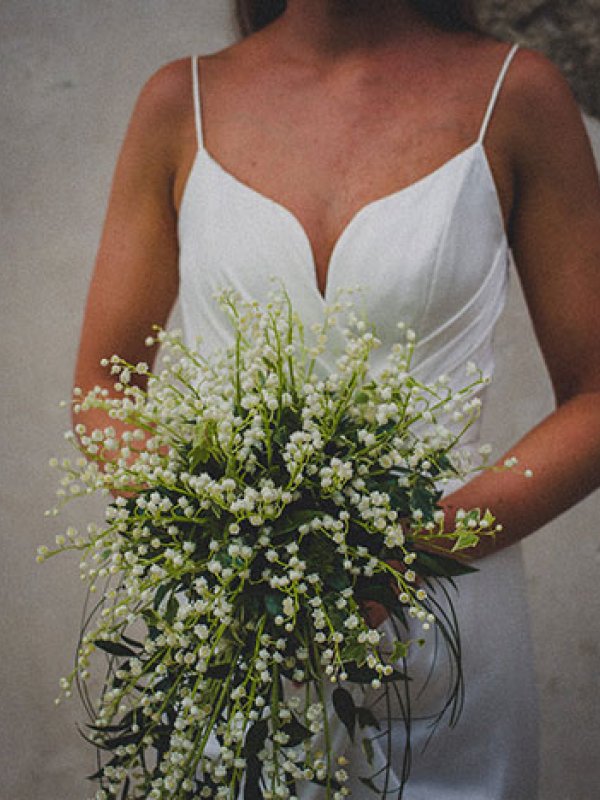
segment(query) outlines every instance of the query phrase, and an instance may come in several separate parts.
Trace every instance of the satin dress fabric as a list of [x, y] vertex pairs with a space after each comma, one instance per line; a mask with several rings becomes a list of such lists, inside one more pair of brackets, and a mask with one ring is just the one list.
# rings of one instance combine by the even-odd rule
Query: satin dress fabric
[[[493, 331], [505, 304], [510, 251], [497, 190], [484, 145], [485, 134], [507, 70], [517, 50], [516, 44], [509, 49], [496, 79], [477, 139], [422, 179], [361, 207], [343, 230], [332, 251], [324, 296], [318, 288], [312, 246], [299, 220], [286, 207], [239, 180], [204, 148], [197, 56], [191, 59], [198, 148], [183, 194], [178, 224], [180, 251], [180, 301], [185, 341], [207, 356], [233, 344], [232, 330], [213, 296], [224, 287], [232, 287], [244, 298], [265, 304], [277, 278], [282, 282], [306, 327], [323, 319], [324, 308], [342, 287], [358, 287], [357, 300], [383, 344], [371, 354], [371, 372], [376, 374], [399, 335], [398, 320], [415, 330], [417, 343], [412, 368], [424, 382], [445, 374], [453, 387], [465, 386], [465, 364], [472, 360], [490, 379], [494, 374]], [[403, 795], [404, 800], [536, 800], [538, 765], [538, 717], [534, 667], [521, 548], [517, 544], [478, 562], [479, 572], [461, 578], [453, 601], [459, 618], [466, 694], [462, 714], [456, 727], [440, 726], [430, 740], [429, 714], [436, 712], [448, 686], [449, 667], [433, 636], [410, 656], [409, 668], [414, 677], [411, 775]], [[332, 737], [349, 760], [351, 797], [375, 797], [358, 779], [371, 773], [360, 741], [344, 748], [345, 730], [332, 710]], [[392, 788], [398, 785], [405, 740], [404, 724], [398, 719], [392, 723]], [[386, 717], [378, 693], [370, 690], [360, 703], [368, 702], [377, 716]], [[308, 785], [300, 791], [301, 800], [320, 800], [325, 790]], [[433, 659], [437, 658], [434, 675], [420, 696], [418, 689], [424, 683]], [[334, 353], [325, 353], [319, 366], [324, 370], [334, 367]], [[477, 424], [468, 433], [470, 445], [477, 447], [479, 432]], [[386, 742], [375, 742], [376, 760], [383, 758]]]

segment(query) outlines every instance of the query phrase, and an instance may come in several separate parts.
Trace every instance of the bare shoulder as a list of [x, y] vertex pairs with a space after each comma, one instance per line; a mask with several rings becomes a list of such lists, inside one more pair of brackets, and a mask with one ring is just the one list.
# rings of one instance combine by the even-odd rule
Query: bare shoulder
[[567, 80], [558, 67], [541, 52], [521, 47], [516, 53], [503, 86], [503, 111], [516, 169], [524, 176], [542, 171], [548, 174], [550, 164], [555, 166], [554, 174], [559, 175], [562, 168], [571, 168], [576, 164], [588, 170], [593, 167], [593, 154], [579, 105]]
[[[513, 125], [519, 121], [529, 130], [547, 126], [549, 121], [553, 120], [560, 125], [562, 121], [580, 115], [578, 105], [568, 82], [558, 67], [542, 52], [520, 45], [511, 61], [502, 85], [502, 113], [512, 117]], [[508, 54], [512, 43], [499, 40], [488, 35], [477, 35], [471, 39], [472, 55], [482, 70], [491, 60], [499, 66]]]
[[154, 140], [163, 146], [170, 144], [173, 148], [178, 138], [177, 134], [188, 125], [192, 111], [191, 57], [186, 57], [170, 62], [157, 69], [145, 82], [139, 92], [131, 118], [131, 124], [151, 132]]
[[519, 106], [522, 110], [528, 109], [534, 120], [562, 109], [566, 106], [577, 106], [575, 98], [567, 80], [561, 71], [549, 58], [539, 51], [520, 46], [516, 54], [510, 70], [512, 78], [506, 89], [514, 104]]
[[541, 53], [533, 50], [521, 48], [515, 58], [510, 94], [515, 110], [528, 119], [529, 127], [539, 130], [551, 125], [555, 129], [572, 124], [573, 120], [580, 121], [581, 114], [577, 101], [567, 80], [560, 70], [551, 60]]
[[[174, 132], [179, 133], [185, 128], [189, 134], [193, 117], [193, 106], [192, 71], [193, 55], [186, 56], [164, 64], [148, 77], [139, 92], [133, 115], [142, 119], [146, 124], [150, 123], [155, 129], [155, 133], [164, 133], [173, 137]], [[235, 61], [241, 45], [236, 44], [207, 55], [197, 54], [203, 63], [219, 64], [224, 65]]]

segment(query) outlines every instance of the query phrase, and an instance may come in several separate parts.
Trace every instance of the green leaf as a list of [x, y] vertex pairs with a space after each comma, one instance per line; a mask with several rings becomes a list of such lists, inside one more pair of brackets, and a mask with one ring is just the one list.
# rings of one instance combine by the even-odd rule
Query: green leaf
[[98, 639], [94, 641], [96, 647], [112, 655], [124, 657], [135, 657], [136, 653], [125, 645], [107, 640]]
[[372, 740], [368, 738], [364, 738], [362, 741], [362, 747], [364, 752], [368, 763], [371, 767], [373, 765], [374, 757], [374, 750]]
[[277, 522], [274, 531], [274, 535], [279, 535], [298, 530], [301, 525], [311, 522], [316, 517], [322, 514], [318, 509], [298, 509], [291, 511], [287, 511], [284, 522]]
[[136, 733], [130, 733], [119, 736], [109, 740], [105, 740], [103, 744], [106, 749], [114, 750], [118, 747], [133, 744], [138, 744], [144, 736], [144, 731], [139, 731]]
[[479, 537], [475, 532], [468, 532], [460, 533], [452, 548], [452, 552], [473, 547], [477, 545], [479, 541]]
[[[126, 677], [117, 677], [115, 674], [112, 678], [112, 687], [117, 688], [123, 685], [126, 681]], [[126, 658], [120, 665], [120, 668], [124, 673], [128, 671], [130, 666], [130, 658]]]
[[76, 727], [77, 731], [82, 738], [88, 743], [97, 748], [104, 750], [110, 750], [111, 748], [105, 744], [101, 739], [94, 740], [87, 736], [79, 727], [76, 722]]
[[370, 669], [370, 668], [351, 663], [344, 663], [344, 669], [348, 676], [348, 680], [350, 683], [365, 684], [369, 684], [377, 675], [374, 670]]
[[217, 427], [216, 421], [212, 419], [207, 420], [200, 420], [197, 425], [194, 434], [193, 444], [189, 455], [191, 471], [194, 471], [201, 463], [204, 464], [209, 461], [214, 443], [214, 439]]
[[410, 682], [411, 678], [403, 672], [395, 670], [389, 675], [385, 675], [379, 676], [376, 671], [367, 667], [360, 667], [354, 664], [345, 664], [344, 669], [348, 676], [349, 683], [365, 684], [369, 684], [373, 679], [378, 678], [383, 683], [399, 680]]
[[153, 604], [154, 609], [158, 610], [159, 606], [166, 595], [173, 586], [168, 582], [160, 585], [155, 594]]
[[86, 776], [87, 780], [95, 781], [99, 779], [104, 777], [104, 772], [107, 767], [111, 767], [115, 766], [120, 763], [122, 757], [118, 756], [113, 756], [108, 762], [101, 767], [98, 771], [91, 775]]
[[102, 726], [90, 723], [85, 723], [86, 727], [96, 731], [110, 733], [114, 733], [119, 732], [125, 730], [128, 726], [123, 724], [111, 725], [104, 725]]
[[[357, 707], [356, 712], [357, 721], [361, 729], [365, 727], [374, 727], [379, 730], [380, 728], [380, 724], [370, 709], [365, 707]], [[363, 739], [363, 745], [366, 740]]]
[[417, 550], [417, 556], [413, 566], [417, 574], [426, 577], [452, 577], [477, 572], [477, 568], [466, 564], [458, 560], [445, 555], [429, 553]]
[[366, 659], [366, 646], [357, 642], [353, 642], [344, 647], [342, 654], [342, 658], [344, 662], [357, 662], [358, 665], [362, 665]]
[[145, 717], [141, 707], [131, 709], [125, 714], [121, 720], [121, 724], [126, 727], [135, 724], [143, 724]]
[[226, 678], [230, 673], [232, 669], [232, 665], [228, 663], [218, 664], [208, 667], [204, 674], [207, 677], [213, 679], [222, 680]]
[[174, 678], [173, 674], [167, 674], [166, 676], [157, 682], [154, 686], [154, 691], [162, 691], [166, 692], [173, 686]]
[[439, 471], [449, 471], [455, 474], [458, 472], [454, 467], [449, 457], [446, 453], [442, 453], [436, 457], [436, 465]]
[[122, 632], [121, 637], [124, 642], [132, 647], [136, 648], [141, 649], [143, 648], [143, 644], [127, 636], [123, 633]]
[[273, 592], [269, 594], [265, 595], [264, 601], [265, 607], [267, 611], [270, 615], [274, 617], [281, 614], [283, 609], [283, 599], [281, 593], [274, 594]]
[[90, 723], [86, 723], [86, 727], [99, 732], [114, 733], [119, 732], [129, 728], [133, 723], [139, 723], [144, 718], [141, 709], [136, 708], [127, 712], [123, 717], [119, 723], [111, 725], [98, 725]]
[[351, 580], [349, 574], [345, 570], [341, 569], [335, 571], [327, 580], [327, 584], [336, 591], [341, 591], [347, 588], [351, 585]]
[[402, 658], [406, 658], [408, 654], [409, 649], [409, 645], [406, 643], [398, 640], [394, 642], [391, 657], [391, 661], [396, 661]]
[[167, 623], [171, 625], [174, 621], [179, 605], [174, 593], [172, 593], [168, 601], [164, 617]]
[[260, 782], [262, 773], [261, 764], [256, 756], [247, 758], [244, 791], [244, 800], [264, 800], [264, 795], [260, 786]]
[[243, 751], [245, 758], [249, 761], [256, 758], [258, 752], [263, 748], [268, 732], [268, 722], [264, 718], [255, 722], [249, 729], [246, 735]]
[[378, 426], [375, 433], [379, 438], [383, 434], [387, 433], [391, 433], [396, 431], [398, 427], [398, 423], [392, 420], [388, 421], [388, 422]]
[[354, 741], [354, 735], [356, 723], [356, 707], [352, 696], [347, 690], [342, 687], [338, 686], [334, 691], [332, 696], [334, 708], [339, 718], [345, 726], [352, 741]]
[[386, 583], [382, 584], [373, 582], [372, 584], [363, 584], [355, 589], [355, 597], [361, 600], [372, 601], [379, 603], [389, 610], [393, 609], [397, 604], [397, 598], [390, 584], [392, 578], [385, 578]]
[[316, 785], [333, 789], [335, 791], [339, 791], [342, 787], [341, 783], [335, 779], [330, 776], [328, 782], [314, 777], [309, 781]]
[[122, 793], [121, 794], [120, 800], [126, 800], [128, 796], [128, 793], [130, 785], [130, 778], [131, 777], [127, 776], [124, 784]]
[[379, 795], [380, 793], [379, 789], [376, 786], [371, 779], [360, 777], [359, 776], [359, 780], [368, 788], [375, 793]]
[[286, 745], [288, 747], [294, 747], [311, 738], [313, 734], [310, 730], [300, 723], [298, 719], [292, 716], [292, 720], [282, 727], [282, 732], [288, 735], [289, 739]]
[[413, 511], [420, 510], [424, 516], [422, 518], [424, 522], [433, 521], [433, 515], [437, 508], [437, 500], [439, 493], [429, 485], [419, 482], [410, 489], [410, 506]]

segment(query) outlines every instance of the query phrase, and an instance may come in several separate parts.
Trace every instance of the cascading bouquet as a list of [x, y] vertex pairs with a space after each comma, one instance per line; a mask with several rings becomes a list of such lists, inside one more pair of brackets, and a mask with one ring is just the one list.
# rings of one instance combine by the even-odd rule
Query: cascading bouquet
[[[311, 344], [285, 290], [273, 291], [264, 308], [226, 288], [217, 299], [233, 324], [235, 345], [209, 358], [184, 345], [179, 334], [159, 330], [147, 343], [160, 342], [166, 352], [159, 374], [114, 356], [104, 361], [115, 377], [114, 390], [74, 391], [74, 411], [101, 409], [120, 425], [90, 430], [81, 422], [66, 435], [80, 452], [79, 458], [52, 462], [64, 472], [52, 516], [67, 499], [98, 492], [112, 495], [103, 525], [88, 525], [86, 536], [71, 528], [56, 537], [56, 548], [39, 547], [38, 561], [65, 550], [82, 551], [81, 576], [100, 597], [83, 624], [73, 671], [60, 682], [67, 697], [76, 685], [91, 717], [86, 738], [98, 748], [97, 798], [295, 800], [311, 782], [316, 796], [338, 800], [349, 793], [346, 755], [334, 745], [333, 729], [342, 725], [349, 747], [360, 730], [367, 774], [359, 779], [382, 798], [392, 792], [390, 759], [376, 759], [374, 745], [391, 732], [391, 718], [377, 717], [366, 693], [393, 694], [404, 716], [406, 743], [396, 795], [400, 798], [410, 767], [410, 653], [430, 627], [446, 646], [454, 667], [446, 701], [432, 722], [457, 720], [462, 697], [459, 632], [446, 583], [472, 569], [447, 553], [467, 549], [499, 529], [489, 511], [461, 510], [449, 531], [438, 503], [445, 482], [473, 470], [458, 449], [461, 436], [479, 414], [478, 392], [485, 380], [472, 366], [464, 388], [452, 392], [443, 378], [427, 386], [410, 374], [415, 334], [405, 329], [376, 380], [369, 375], [369, 355], [379, 342], [372, 327], [341, 301], [328, 306]], [[315, 367], [341, 312], [349, 311], [343, 349], [333, 372], [320, 378]], [[91, 661], [102, 654], [106, 670], [98, 700], [89, 698]], [[375, 601], [390, 615], [383, 626], [370, 627], [368, 606]]]

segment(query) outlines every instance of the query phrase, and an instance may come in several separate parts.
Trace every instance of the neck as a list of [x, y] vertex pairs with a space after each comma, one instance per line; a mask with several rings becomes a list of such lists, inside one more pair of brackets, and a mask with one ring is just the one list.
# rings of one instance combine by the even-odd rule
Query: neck
[[326, 59], [336, 59], [353, 54], [357, 55], [387, 50], [417, 35], [436, 33], [437, 29], [419, 12], [409, 0], [288, 0], [286, 11], [272, 26], [280, 41], [286, 40], [289, 48], [308, 56]]

